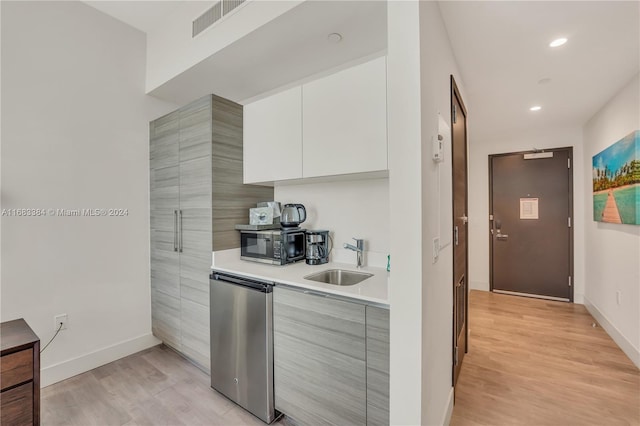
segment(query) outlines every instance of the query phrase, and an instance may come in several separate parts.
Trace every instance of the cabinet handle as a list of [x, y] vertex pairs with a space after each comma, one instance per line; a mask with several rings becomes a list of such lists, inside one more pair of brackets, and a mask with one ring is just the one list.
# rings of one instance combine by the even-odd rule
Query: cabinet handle
[[174, 209], [174, 245], [174, 252], [178, 252], [178, 234], [177, 236], [178, 230], [178, 211]]
[[179, 252], [183, 252], [183, 214], [182, 210], [179, 210]]
[[311, 295], [325, 298], [328, 297], [327, 294], [313, 291], [309, 290], [302, 290], [303, 294]]

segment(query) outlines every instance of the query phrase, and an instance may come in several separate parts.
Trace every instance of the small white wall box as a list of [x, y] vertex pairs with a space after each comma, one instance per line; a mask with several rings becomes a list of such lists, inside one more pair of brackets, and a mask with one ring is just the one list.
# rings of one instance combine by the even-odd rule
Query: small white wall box
[[444, 160], [443, 155], [443, 142], [444, 138], [443, 135], [439, 134], [435, 137], [433, 137], [432, 156], [433, 161], [436, 162], [441, 162]]
[[451, 142], [451, 130], [450, 128], [442, 116], [438, 113], [438, 134], [432, 138], [432, 157], [433, 161], [438, 163], [445, 161], [445, 146], [447, 150]]

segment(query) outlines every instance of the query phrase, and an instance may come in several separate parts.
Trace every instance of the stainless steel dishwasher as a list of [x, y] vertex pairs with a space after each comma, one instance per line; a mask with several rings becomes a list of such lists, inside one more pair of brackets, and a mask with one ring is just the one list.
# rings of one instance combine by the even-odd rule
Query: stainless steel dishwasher
[[266, 423], [271, 423], [277, 416], [274, 407], [273, 366], [273, 283], [259, 281], [225, 273], [213, 271], [210, 278], [211, 387], [218, 391]]

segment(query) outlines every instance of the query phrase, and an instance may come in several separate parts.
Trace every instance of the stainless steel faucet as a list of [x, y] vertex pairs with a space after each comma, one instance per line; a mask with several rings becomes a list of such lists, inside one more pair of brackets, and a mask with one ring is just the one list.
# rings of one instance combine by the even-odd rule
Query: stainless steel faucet
[[363, 254], [364, 240], [362, 239], [352, 238], [356, 242], [356, 246], [346, 243], [342, 246], [346, 249], [354, 250], [357, 254], [357, 268], [359, 268], [363, 266]]

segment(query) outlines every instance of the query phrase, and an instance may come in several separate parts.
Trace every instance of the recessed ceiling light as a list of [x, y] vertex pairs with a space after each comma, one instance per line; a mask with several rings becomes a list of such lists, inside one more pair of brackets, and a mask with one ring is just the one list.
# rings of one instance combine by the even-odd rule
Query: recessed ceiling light
[[331, 42], [335, 43], [339, 43], [342, 39], [343, 38], [341, 34], [337, 33], [332, 33], [328, 35], [328, 40]]
[[542, 107], [540, 106], [532, 106], [530, 109], [530, 111], [538, 111], [542, 109]]
[[562, 45], [566, 43], [567, 42], [567, 38], [559, 38], [554, 40], [548, 45], [551, 47], [557, 47]]

